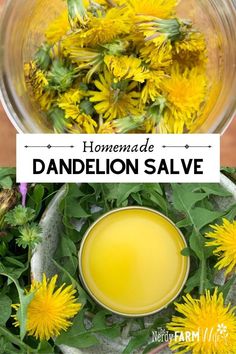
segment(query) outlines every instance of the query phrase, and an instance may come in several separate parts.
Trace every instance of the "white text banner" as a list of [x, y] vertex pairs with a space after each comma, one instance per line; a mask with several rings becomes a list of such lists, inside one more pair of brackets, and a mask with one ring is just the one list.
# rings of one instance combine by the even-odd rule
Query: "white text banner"
[[120, 135], [110, 134], [85, 135], [67, 134], [17, 134], [17, 182], [58, 182], [62, 183], [67, 182], [102, 182], [128, 182], [132, 183], [179, 182], [185, 183], [196, 182], [220, 182], [220, 136], [216, 134], [187, 134], [179, 135], [165, 134], [145, 135], [129, 134]]

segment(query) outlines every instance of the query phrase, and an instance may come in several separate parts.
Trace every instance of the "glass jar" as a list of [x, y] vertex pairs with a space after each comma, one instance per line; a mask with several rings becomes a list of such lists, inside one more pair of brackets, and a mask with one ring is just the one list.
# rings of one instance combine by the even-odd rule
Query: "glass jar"
[[[24, 63], [32, 59], [36, 49], [43, 40], [45, 30], [51, 21], [58, 16], [66, 5], [66, 1], [60, 0], [4, 0], [1, 7], [0, 42], [0, 82], [2, 103], [9, 117], [19, 132], [30, 133], [48, 133], [53, 132], [46, 117], [31, 100], [26, 88], [23, 69]], [[178, 15], [183, 18], [191, 19], [199, 30], [205, 34], [207, 40], [209, 57], [208, 70], [211, 86], [207, 104], [203, 116], [199, 121], [192, 132], [197, 133], [222, 133], [233, 117], [236, 109], [236, 0], [181, 0], [178, 6]]]

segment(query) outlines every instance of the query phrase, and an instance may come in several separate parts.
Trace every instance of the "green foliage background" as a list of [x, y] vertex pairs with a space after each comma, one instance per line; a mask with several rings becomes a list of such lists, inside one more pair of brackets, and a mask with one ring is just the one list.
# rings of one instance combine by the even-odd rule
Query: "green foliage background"
[[[54, 262], [57, 267], [59, 276], [59, 282], [73, 284], [78, 290], [79, 300], [83, 305], [82, 311], [73, 319], [73, 324], [67, 332], [63, 332], [55, 341], [39, 343], [25, 333], [25, 322], [20, 328], [15, 328], [11, 316], [14, 312], [10, 304], [21, 302], [22, 308], [21, 315], [24, 323], [26, 319], [27, 307], [30, 300], [22, 289], [30, 287], [30, 265], [31, 251], [19, 246], [16, 241], [19, 233], [17, 226], [10, 226], [5, 222], [0, 232], [0, 350], [0, 354], [59, 353], [58, 345], [65, 344], [79, 349], [92, 347], [98, 344], [103, 337], [113, 340], [118, 337], [128, 341], [122, 354], [132, 354], [137, 350], [147, 354], [152, 348], [163, 344], [159, 342], [151, 342], [152, 331], [160, 327], [164, 328], [174, 312], [173, 304], [163, 311], [152, 318], [151, 324], [147, 326], [143, 318], [135, 319], [119, 318], [98, 306], [85, 292], [79, 278], [78, 269], [78, 251], [82, 237], [89, 226], [105, 212], [113, 209], [127, 206], [138, 205], [149, 207], [161, 212], [173, 220], [183, 233], [189, 246], [183, 250], [183, 254], [191, 257], [191, 268], [189, 278], [182, 293], [190, 292], [194, 296], [198, 296], [208, 289], [216, 288], [215, 277], [216, 271], [214, 267], [216, 260], [212, 253], [212, 248], [204, 247], [205, 239], [204, 234], [210, 229], [209, 225], [213, 223], [220, 223], [223, 216], [232, 221], [236, 215], [236, 204], [230, 193], [219, 184], [80, 184], [67, 184], [66, 192], [60, 206], [60, 211], [64, 226], [61, 235], [59, 246], [54, 257]], [[55, 194], [62, 186], [58, 184], [38, 184], [29, 186], [27, 201], [27, 206], [35, 211], [33, 222], [38, 223], [44, 211]], [[0, 192], [10, 189], [17, 189], [14, 169], [0, 169]], [[235, 279], [231, 277], [221, 289], [226, 297]], [[227, 169], [223, 171], [234, 180], [235, 170]], [[20, 205], [21, 201], [18, 192], [16, 204]], [[182, 301], [180, 296], [176, 301]]]

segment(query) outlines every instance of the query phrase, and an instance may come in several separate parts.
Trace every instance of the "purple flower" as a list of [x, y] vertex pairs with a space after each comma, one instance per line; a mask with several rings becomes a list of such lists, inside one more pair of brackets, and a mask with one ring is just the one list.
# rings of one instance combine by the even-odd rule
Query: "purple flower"
[[21, 192], [22, 200], [22, 206], [25, 207], [26, 205], [26, 199], [28, 188], [28, 184], [26, 183], [20, 183], [19, 190], [20, 194]]

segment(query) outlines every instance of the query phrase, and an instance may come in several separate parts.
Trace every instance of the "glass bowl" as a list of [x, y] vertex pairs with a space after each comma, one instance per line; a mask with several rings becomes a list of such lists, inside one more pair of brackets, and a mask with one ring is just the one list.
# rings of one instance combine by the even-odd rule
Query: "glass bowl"
[[[44, 38], [44, 32], [50, 22], [59, 15], [66, 5], [66, 1], [60, 0], [4, 0], [0, 9], [0, 86], [1, 92], [0, 97], [6, 112], [11, 121], [19, 132], [28, 133], [52, 133], [53, 129], [48, 122], [47, 118], [30, 98], [25, 83], [23, 67], [25, 63], [31, 60], [37, 48]], [[191, 19], [197, 28], [206, 35], [209, 57], [208, 74], [211, 85], [209, 97], [204, 112], [191, 133], [222, 133], [233, 117], [236, 109], [236, 0], [181, 0], [178, 6], [178, 15], [183, 18]]]

